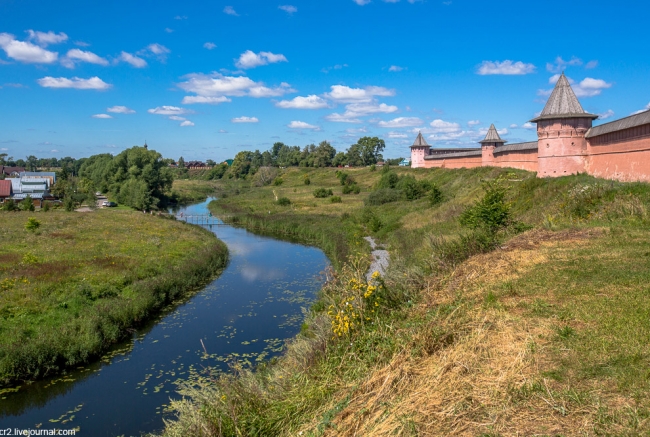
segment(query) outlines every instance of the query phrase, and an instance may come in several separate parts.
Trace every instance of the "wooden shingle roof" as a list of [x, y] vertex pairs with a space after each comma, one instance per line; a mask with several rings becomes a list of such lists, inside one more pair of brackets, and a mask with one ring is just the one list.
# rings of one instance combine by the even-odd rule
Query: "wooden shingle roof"
[[531, 120], [533, 122], [549, 119], [582, 117], [595, 119], [599, 116], [585, 112], [577, 98], [566, 76], [562, 73], [557, 82], [543, 110], [538, 117]]
[[485, 143], [505, 143], [506, 141], [501, 139], [493, 123], [491, 125], [487, 133], [485, 138], [481, 141], [478, 142], [482, 144]]
[[417, 136], [416, 139], [411, 147], [429, 147], [429, 145], [426, 141], [420, 131]]
[[597, 126], [593, 127], [587, 132], [586, 137], [589, 138], [609, 133], [634, 127], [647, 124], [650, 124], [650, 111], [645, 111], [640, 113], [636, 114], [617, 120]]

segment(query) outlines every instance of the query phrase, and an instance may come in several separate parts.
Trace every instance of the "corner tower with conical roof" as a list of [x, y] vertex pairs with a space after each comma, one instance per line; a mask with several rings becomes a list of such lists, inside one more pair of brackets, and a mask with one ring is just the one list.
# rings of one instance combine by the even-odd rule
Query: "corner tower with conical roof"
[[507, 142], [501, 139], [493, 123], [491, 125], [486, 135], [486, 136], [483, 140], [478, 142], [481, 144], [482, 156], [482, 166], [494, 166], [494, 151], [496, 147], [501, 146]]
[[411, 147], [411, 168], [421, 168], [425, 167], [424, 157], [429, 155], [431, 147], [428, 144], [420, 132], [419, 132], [417, 137], [415, 141]]
[[584, 111], [563, 72], [559, 78], [541, 114], [530, 122], [537, 122], [538, 146], [538, 177], [557, 177], [586, 171], [587, 142], [584, 135], [592, 127], [592, 121], [599, 116]]

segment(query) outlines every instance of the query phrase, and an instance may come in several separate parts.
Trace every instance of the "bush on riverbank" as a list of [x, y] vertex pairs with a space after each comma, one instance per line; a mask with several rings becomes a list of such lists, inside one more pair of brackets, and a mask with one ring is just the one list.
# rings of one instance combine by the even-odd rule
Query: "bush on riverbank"
[[[252, 372], [235, 366], [236, 372], [184, 390], [192, 398], [173, 403], [180, 420], [168, 423], [165, 435], [174, 436], [186, 433], [220, 435], [448, 435], [463, 427], [474, 435], [508, 433], [591, 432], [604, 435], [641, 434], [649, 429], [644, 418], [650, 416], [650, 384], [644, 375], [645, 357], [650, 356], [650, 329], [644, 321], [650, 308], [644, 298], [650, 278], [644, 258], [650, 251], [649, 211], [650, 185], [603, 182], [584, 175], [540, 180], [527, 173], [485, 168], [469, 170], [395, 170], [433, 184], [446, 194], [442, 203], [425, 198], [396, 201], [364, 208], [363, 200], [381, 178], [377, 171], [357, 170], [353, 176], [365, 188], [364, 195], [336, 205], [314, 202], [310, 190], [300, 189], [297, 175], [287, 172], [283, 189], [293, 189], [291, 213], [272, 209], [270, 192], [257, 189], [211, 204], [211, 208], [236, 214], [240, 223], [253, 229], [281, 230], [311, 244], [326, 244], [326, 237], [337, 236], [345, 248], [339, 251], [339, 266], [307, 318], [301, 334], [288, 345], [285, 356]], [[375, 316], [363, 321], [363, 328], [333, 336], [330, 304], [334, 314], [345, 314], [351, 287], [359, 282], [367, 264], [351, 255], [366, 247], [356, 238], [372, 233], [391, 251], [391, 265], [385, 279], [385, 294]], [[332, 186], [336, 176], [330, 171], [309, 172], [314, 187]], [[481, 180], [496, 180], [500, 175], [509, 192], [481, 188]], [[537, 225], [537, 229], [512, 238], [516, 221]]]
[[4, 279], [0, 283], [0, 380], [2, 384], [43, 377], [68, 367], [83, 364], [98, 356], [109, 346], [128, 335], [128, 329], [143, 323], [167, 304], [195, 289], [216, 275], [227, 263], [227, 249], [212, 233], [182, 223], [128, 211], [99, 211], [82, 215], [55, 211], [37, 215], [41, 225], [36, 233], [21, 231], [29, 213], [3, 213], [3, 251], [0, 255], [0, 271]]

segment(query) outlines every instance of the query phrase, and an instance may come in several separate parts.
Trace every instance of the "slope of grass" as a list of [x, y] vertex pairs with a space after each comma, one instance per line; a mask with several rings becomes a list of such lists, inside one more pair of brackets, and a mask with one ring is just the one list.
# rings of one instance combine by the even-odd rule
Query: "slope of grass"
[[[66, 213], [61, 211], [1, 213], [0, 238], [3, 242], [0, 254], [0, 380], [4, 385], [18, 380], [39, 378], [88, 361], [97, 356], [111, 344], [123, 338], [128, 329], [141, 323], [168, 303], [214, 277], [227, 261], [227, 248], [212, 233], [189, 225], [135, 212], [105, 209], [87, 213]], [[24, 226], [30, 216], [41, 222], [36, 232], [28, 232]]]
[[[246, 227], [289, 235], [326, 248], [333, 234], [347, 249], [335, 252], [337, 269], [307, 318], [302, 333], [288, 345], [285, 356], [254, 371], [234, 367], [236, 373], [184, 388], [188, 398], [172, 404], [179, 420], [168, 423], [164, 435], [343, 435], [648, 435], [650, 411], [647, 370], [650, 359], [648, 312], [648, 275], [650, 186], [598, 180], [585, 175], [541, 180], [526, 172], [484, 168], [468, 170], [416, 170], [399, 168], [395, 171], [429, 181], [441, 189], [445, 201], [432, 207], [426, 198], [366, 208], [363, 201], [382, 175], [369, 169], [347, 170], [362, 188], [360, 195], [342, 194], [334, 169], [287, 169], [281, 186], [252, 188], [245, 182], [224, 182], [220, 188], [223, 197], [211, 207]], [[482, 196], [481, 180], [500, 177], [506, 181], [513, 218], [536, 228], [514, 237], [512, 232], [500, 233], [496, 250], [485, 253], [493, 245], [482, 245], [480, 235], [460, 227], [459, 215]], [[364, 235], [373, 235], [391, 252], [391, 265], [385, 279], [364, 283], [367, 247], [358, 241]], [[316, 188], [331, 189], [344, 200], [339, 204], [312, 196]], [[277, 205], [275, 196], [290, 198], [290, 206]], [[352, 323], [346, 328], [341, 319], [347, 315]], [[307, 172], [311, 185], [302, 183]]]

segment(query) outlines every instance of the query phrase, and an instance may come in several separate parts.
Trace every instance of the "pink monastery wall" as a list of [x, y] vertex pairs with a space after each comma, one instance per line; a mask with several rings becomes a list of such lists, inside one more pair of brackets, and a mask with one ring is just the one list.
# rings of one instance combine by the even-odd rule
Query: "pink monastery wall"
[[471, 156], [469, 157], [451, 157], [436, 159], [430, 159], [424, 160], [424, 168], [445, 168], [449, 169], [468, 168], [482, 167], [482, 156]]
[[623, 181], [639, 181], [650, 182], [650, 123], [628, 129], [617, 131], [594, 137], [588, 139], [586, 163], [586, 171], [591, 175], [598, 177]]
[[524, 150], [520, 151], [517, 151], [498, 153], [494, 156], [491, 166], [503, 167], [519, 169], [533, 172], [537, 172], [538, 168], [538, 154], [537, 150]]

